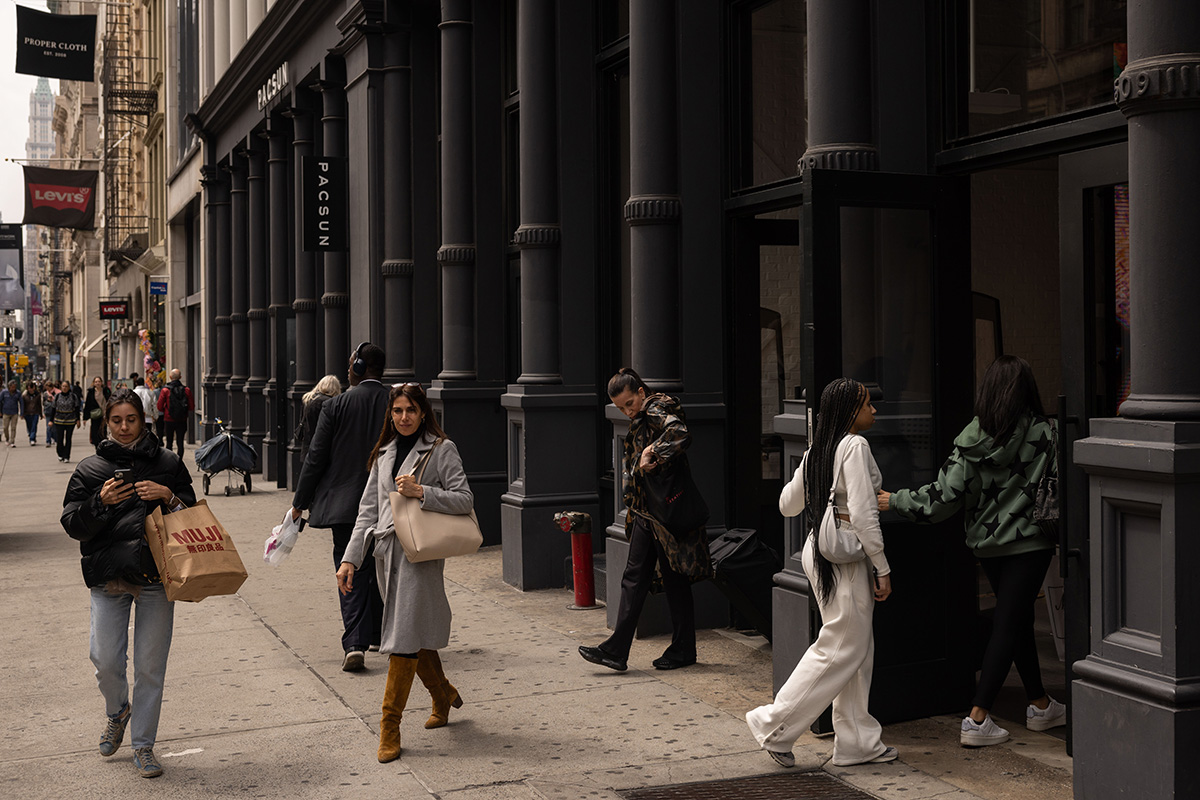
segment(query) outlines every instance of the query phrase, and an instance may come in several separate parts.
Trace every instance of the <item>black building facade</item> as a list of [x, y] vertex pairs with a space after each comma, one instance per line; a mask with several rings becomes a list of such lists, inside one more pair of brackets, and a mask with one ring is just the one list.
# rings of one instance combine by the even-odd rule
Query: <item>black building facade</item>
[[[503, 544], [503, 579], [524, 590], [563, 585], [570, 540], [551, 525], [555, 510], [591, 512], [606, 561], [599, 583], [616, 587], [626, 554], [616, 461], [625, 420], [602, 396], [607, 376], [631, 363], [653, 386], [682, 396], [693, 432], [692, 467], [712, 509], [711, 533], [751, 527], [785, 556], [773, 590], [776, 685], [787, 676], [820, 624], [799, 559], [800, 532], [777, 515], [778, 491], [800, 461], [821, 386], [845, 373], [872, 385], [880, 414], [870, 438], [888, 489], [928, 482], [971, 414], [976, 377], [1002, 351], [1033, 363], [1048, 412], [1059, 411], [1066, 473], [1061, 549], [1047, 592], [1062, 599], [1060, 690], [1069, 693], [1077, 797], [1172, 797], [1200, 793], [1200, 770], [1185, 756], [1197, 733], [1200, 596], [1191, 590], [1200, 472], [1200, 371], [1188, 345], [1200, 336], [1195, 312], [1200, 234], [1191, 219], [1200, 177], [1200, 7], [1190, 0], [1043, 0], [1039, 3], [839, 0], [327, 0], [275, 0], [189, 120], [203, 144], [204, 313], [203, 416], [207, 435], [218, 416], [260, 450], [264, 479], [288, 486], [300, 470], [295, 428], [302, 396], [324, 373], [342, 374], [357, 342], [376, 341], [388, 354], [387, 381], [421, 381], [463, 454], [486, 544]], [[961, 521], [921, 528], [883, 519], [897, 593], [878, 609], [873, 708], [884, 722], [965, 710], [974, 684], [972, 638], [981, 603], [977, 567], [962, 544]], [[702, 588], [705, 620], [724, 625], [729, 611], [715, 592]]]

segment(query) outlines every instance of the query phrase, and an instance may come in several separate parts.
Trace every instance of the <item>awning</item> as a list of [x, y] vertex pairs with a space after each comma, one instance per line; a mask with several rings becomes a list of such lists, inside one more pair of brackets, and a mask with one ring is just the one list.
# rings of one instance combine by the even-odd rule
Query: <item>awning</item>
[[73, 356], [73, 360], [78, 359], [82, 356], [86, 356], [90, 351], [106, 337], [107, 333], [103, 333], [85, 347], [81, 342], [80, 348], [77, 348]]

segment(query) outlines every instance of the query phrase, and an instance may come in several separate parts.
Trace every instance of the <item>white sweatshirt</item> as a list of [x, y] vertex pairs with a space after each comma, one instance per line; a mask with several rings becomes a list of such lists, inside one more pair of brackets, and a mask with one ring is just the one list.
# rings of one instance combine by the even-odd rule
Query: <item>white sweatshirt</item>
[[[865, 438], [857, 434], [847, 434], [839, 443], [835, 453], [836, 463], [840, 463], [840, 472], [834, 492], [835, 502], [840, 510], [850, 518], [850, 523], [879, 576], [890, 574], [890, 567], [884, 553], [884, 543], [878, 519], [877, 492], [882, 488], [882, 476]], [[805, 509], [805, 478], [802, 464], [782, 491], [779, 502], [780, 513], [786, 517], [796, 517]]]

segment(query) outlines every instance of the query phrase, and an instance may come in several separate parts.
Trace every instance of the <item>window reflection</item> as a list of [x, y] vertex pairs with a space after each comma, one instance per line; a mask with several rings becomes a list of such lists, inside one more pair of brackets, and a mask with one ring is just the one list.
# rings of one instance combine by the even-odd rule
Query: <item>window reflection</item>
[[1114, 81], [1126, 64], [1126, 0], [970, 0], [969, 74], [967, 104], [967, 134], [973, 135], [1082, 109], [1111, 104]]
[[755, 186], [795, 177], [798, 162], [806, 147], [805, 65], [806, 61], [806, 12], [804, 0], [776, 0], [746, 11], [741, 21], [742, 68], [743, 72], [740, 123], [741, 128], [736, 138], [738, 151], [734, 180], [737, 186]]

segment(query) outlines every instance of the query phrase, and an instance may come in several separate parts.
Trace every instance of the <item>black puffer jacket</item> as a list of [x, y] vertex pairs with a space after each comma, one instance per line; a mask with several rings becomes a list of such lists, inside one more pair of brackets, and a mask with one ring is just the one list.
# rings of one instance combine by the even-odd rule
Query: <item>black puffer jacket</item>
[[[101, 441], [94, 454], [80, 462], [69, 482], [65, 496], [61, 523], [71, 537], [80, 541], [82, 573], [87, 587], [102, 586], [110, 580], [120, 578], [138, 586], [159, 582], [159, 575], [144, 534], [144, 520], [157, 503], [139, 500], [136, 495], [112, 506], [104, 506], [100, 500], [100, 490], [117, 468], [131, 468], [130, 481], [135, 482], [149, 480], [171, 488], [178, 499], [189, 506], [196, 502], [190, 474], [179, 455], [161, 447], [154, 433], [149, 432], [132, 448], [126, 448], [109, 439]], [[169, 510], [164, 502], [159, 504], [165, 513]]]

